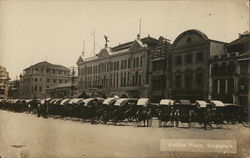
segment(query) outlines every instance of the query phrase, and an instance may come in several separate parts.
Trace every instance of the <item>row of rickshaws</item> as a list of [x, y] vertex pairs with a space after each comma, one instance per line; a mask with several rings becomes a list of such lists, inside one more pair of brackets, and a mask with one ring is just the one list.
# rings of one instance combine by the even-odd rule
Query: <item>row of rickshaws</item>
[[245, 127], [250, 128], [250, 124], [249, 113], [240, 106], [235, 104], [227, 104], [220, 101], [214, 100], [207, 102], [199, 100], [192, 104], [189, 100], [179, 100], [163, 99], [158, 103], [150, 103], [149, 98], [142, 98], [138, 99], [134, 98], [100, 98], [96, 97], [94, 98], [89, 98], [85, 99], [81, 98], [69, 99], [53, 99], [49, 98], [40, 100], [41, 99], [32, 99], [28, 100], [20, 99], [0, 99], [0, 109], [10, 110], [16, 112], [27, 112], [45, 114], [51, 116], [71, 117], [84, 119], [85, 120], [91, 120], [92, 123], [103, 123], [105, 124], [111, 122], [115, 124], [125, 122], [134, 122], [138, 125], [148, 126], [152, 126], [152, 118], [158, 118], [160, 128], [165, 126], [170, 127], [174, 126], [179, 127], [187, 127], [189, 128], [197, 126], [203, 127], [207, 124], [220, 128], [229, 124], [241, 123]]

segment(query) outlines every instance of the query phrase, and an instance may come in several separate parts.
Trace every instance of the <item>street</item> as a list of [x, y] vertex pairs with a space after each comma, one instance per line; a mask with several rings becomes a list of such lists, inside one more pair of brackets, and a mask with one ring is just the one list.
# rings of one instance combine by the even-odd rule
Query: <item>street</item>
[[[250, 151], [249, 147], [250, 143], [250, 134], [249, 129], [245, 128], [240, 124], [236, 125], [229, 125], [230, 129], [223, 128], [221, 129], [205, 130], [198, 127], [189, 129], [185, 128], [168, 127], [164, 128], [158, 128], [158, 121], [154, 119], [152, 127], [136, 127], [132, 125], [127, 126], [101, 125], [103, 124], [93, 125], [87, 122], [83, 122], [79, 120], [72, 120], [60, 118], [51, 118], [45, 119], [36, 117], [36, 115], [21, 113], [16, 113], [0, 110], [0, 154], [1, 158], [67, 158], [110, 157], [134, 157], [138, 158], [143, 157], [164, 157], [168, 158], [189, 157], [235, 157], [250, 158]], [[236, 140], [237, 144], [237, 153], [202, 152], [197, 151], [193, 152], [178, 152], [160, 151], [161, 141], [163, 139], [175, 139], [182, 140], [189, 139], [200, 140], [204, 139], [219, 140]]]

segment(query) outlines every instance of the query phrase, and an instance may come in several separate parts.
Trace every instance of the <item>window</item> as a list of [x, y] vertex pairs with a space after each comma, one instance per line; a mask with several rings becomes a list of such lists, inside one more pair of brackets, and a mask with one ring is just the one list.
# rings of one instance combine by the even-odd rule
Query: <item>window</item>
[[132, 76], [132, 86], [136, 85], [135, 84], [135, 76]]
[[117, 70], [119, 70], [119, 61], [117, 61]]
[[136, 60], [136, 67], [139, 67], [139, 57], [137, 57]]
[[193, 60], [192, 62], [192, 54], [188, 54], [186, 55], [185, 56], [185, 64], [192, 64]]
[[176, 65], [182, 65], [182, 56], [176, 56], [175, 61]]
[[181, 75], [176, 75], [175, 78], [175, 84], [176, 88], [181, 88]]
[[124, 63], [124, 69], [127, 69], [127, 60], [125, 60]]
[[128, 59], [128, 68], [132, 67], [131, 66], [131, 59], [132, 58]]
[[191, 88], [192, 86], [192, 75], [185, 75], [185, 87], [187, 88]]
[[38, 71], [38, 68], [35, 68], [35, 71]]
[[130, 73], [128, 71], [127, 80], [127, 86], [130, 86]]
[[54, 78], [53, 82], [56, 83], [56, 80]]
[[121, 64], [121, 69], [123, 69], [123, 63], [124, 61], [122, 59]]
[[141, 75], [139, 75], [139, 86], [141, 86]]
[[243, 74], [249, 73], [248, 72], [248, 60], [244, 60], [246, 61], [240, 61], [240, 73]]
[[200, 52], [198, 53], [196, 53], [196, 63], [203, 63], [204, 61], [204, 53]]
[[35, 78], [35, 82], [39, 81], [37, 80], [39, 79]]
[[62, 83], [62, 80], [59, 80], [60, 83]]
[[35, 92], [37, 92], [37, 86], [35, 86]]
[[50, 79], [47, 79], [47, 82], [50, 82]]
[[196, 82], [197, 86], [201, 88], [203, 84], [203, 73], [197, 73], [196, 76]]
[[42, 91], [42, 87], [40, 85], [39, 89], [40, 93]]
[[213, 81], [213, 94], [218, 94], [218, 79], [214, 80]]
[[141, 56], [140, 59], [140, 67], [142, 67], [143, 58]]
[[226, 87], [225, 86], [225, 79], [221, 79], [220, 82], [220, 92], [221, 94], [225, 94]]
[[229, 94], [233, 94], [234, 92], [234, 79], [229, 79], [228, 82], [228, 92]]

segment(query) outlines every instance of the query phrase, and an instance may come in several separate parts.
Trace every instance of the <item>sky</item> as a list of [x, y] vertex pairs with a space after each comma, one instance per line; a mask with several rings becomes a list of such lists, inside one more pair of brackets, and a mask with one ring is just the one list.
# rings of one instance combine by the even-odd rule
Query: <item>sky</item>
[[107, 1], [103, 0], [85, 1], [76, 0], [72, 1], [66, 0], [48, 0], [44, 1], [32, 0], [22, 0], [18, 1], [8, 0], [0, 0], [0, 65], [5, 66], [12, 80], [21, 74], [24, 69], [38, 62], [45, 61], [55, 64], [60, 64], [69, 67], [76, 66], [76, 62], [78, 58], [83, 50], [85, 40], [85, 57], [94, 56], [93, 46], [94, 38], [92, 34], [95, 29], [96, 55], [105, 43], [104, 35], [108, 36], [110, 42], [107, 44], [111, 47], [134, 40], [139, 32], [139, 22], [141, 18], [141, 37], [151, 36], [158, 39], [160, 35], [169, 39], [173, 42], [178, 35], [189, 29], [196, 29], [201, 31], [207, 35], [210, 39], [226, 42], [232, 41], [237, 38], [239, 33], [249, 30], [249, 6], [246, 0], [185, 0], [141, 1]]

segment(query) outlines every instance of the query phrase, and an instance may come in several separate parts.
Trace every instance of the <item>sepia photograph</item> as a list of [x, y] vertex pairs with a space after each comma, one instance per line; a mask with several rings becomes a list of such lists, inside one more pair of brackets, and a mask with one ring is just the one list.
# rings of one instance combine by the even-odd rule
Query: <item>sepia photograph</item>
[[0, 0], [0, 158], [250, 158], [250, 19], [249, 0], [91, 0]]

